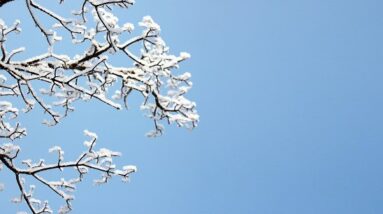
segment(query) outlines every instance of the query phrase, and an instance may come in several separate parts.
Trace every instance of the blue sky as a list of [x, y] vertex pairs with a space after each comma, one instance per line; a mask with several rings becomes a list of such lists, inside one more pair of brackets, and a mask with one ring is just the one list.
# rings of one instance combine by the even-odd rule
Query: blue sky
[[[82, 152], [83, 128], [97, 132], [100, 137], [99, 145], [121, 151], [124, 155], [118, 162], [138, 165], [139, 171], [133, 175], [129, 184], [123, 184], [117, 179], [102, 187], [92, 186], [91, 177], [77, 189], [73, 213], [170, 214], [174, 213], [197, 214], [239, 213], [244, 214], [361, 214], [383, 214], [383, 175], [382, 164], [383, 134], [382, 130], [383, 88], [383, 30], [382, 1], [374, 0], [304, 0], [201, 1], [171, 0], [154, 1], [138, 0], [126, 15], [132, 17], [132, 21], [138, 22], [142, 16], [150, 14], [162, 26], [162, 34], [174, 53], [189, 51], [193, 57], [182, 65], [180, 69], [192, 72], [194, 87], [188, 96], [197, 102], [201, 120], [198, 128], [192, 132], [168, 126], [164, 136], [156, 139], [148, 139], [143, 136], [151, 127], [151, 121], [144, 118], [138, 109], [139, 102], [134, 103], [131, 110], [117, 112], [97, 102], [76, 104], [77, 110], [60, 124], [52, 128], [41, 126], [41, 113], [37, 110], [22, 117], [24, 125], [28, 128], [29, 134], [22, 142], [24, 156], [48, 157], [47, 149], [53, 145], [62, 144], [68, 156]], [[12, 179], [2, 171], [0, 179], [8, 185], [6, 191], [0, 195], [2, 213], [13, 213], [21, 207], [7, 203], [12, 192]], [[12, 18], [18, 16], [21, 4], [9, 5], [8, 10], [1, 8], [0, 15]], [[40, 199], [55, 197], [42, 188]]]

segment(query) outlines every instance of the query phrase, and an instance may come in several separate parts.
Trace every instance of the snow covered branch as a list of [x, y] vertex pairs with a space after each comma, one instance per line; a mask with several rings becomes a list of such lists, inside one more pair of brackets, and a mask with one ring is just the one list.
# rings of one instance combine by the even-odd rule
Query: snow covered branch
[[[50, 126], [55, 125], [75, 110], [74, 103], [78, 101], [96, 100], [118, 110], [128, 107], [128, 101], [130, 93], [139, 93], [143, 100], [141, 108], [154, 123], [154, 130], [148, 133], [149, 138], [161, 135], [164, 129], [163, 123], [174, 124], [181, 127], [194, 128], [199, 120], [195, 102], [188, 100], [185, 95], [192, 88], [191, 73], [178, 73], [179, 63], [191, 57], [189, 53], [182, 52], [177, 55], [171, 54], [168, 47], [160, 35], [160, 26], [149, 16], [145, 16], [138, 24], [142, 31], [133, 35], [135, 27], [131, 22], [121, 23], [114, 13], [115, 8], [127, 9], [134, 4], [134, 0], [83, 0], [75, 11], [65, 18], [36, 0], [25, 0], [24, 4], [32, 21], [45, 41], [47, 48], [46, 52], [29, 58], [23, 58], [23, 54], [28, 53], [27, 48], [8, 49], [8, 38], [22, 32], [20, 20], [8, 25], [0, 18], [0, 139], [14, 140], [25, 136], [27, 132], [16, 119], [19, 113], [14, 101], [18, 99], [24, 105], [23, 112], [28, 112], [36, 107], [48, 115], [43, 123]], [[14, 173], [21, 193], [21, 198], [26, 202], [33, 213], [52, 213], [49, 204], [34, 199], [31, 186], [27, 192], [25, 185], [24, 176], [32, 177], [55, 192], [68, 203], [63, 212], [71, 209], [70, 202], [73, 198], [68, 193], [89, 169], [102, 172], [103, 176], [98, 182], [106, 182], [110, 176], [115, 175], [125, 178], [136, 169], [129, 166], [117, 171], [111, 158], [120, 154], [104, 149], [97, 151], [93, 149], [96, 138], [94, 134], [86, 132], [93, 140], [87, 144], [89, 150], [81, 155], [78, 160], [64, 163], [62, 150], [58, 146], [50, 150], [59, 153], [58, 163], [47, 165], [42, 161], [35, 164], [28, 160], [23, 162], [27, 169], [18, 168], [13, 164], [21, 148], [12, 142], [0, 146], [0, 163]], [[79, 173], [79, 178], [68, 181], [50, 182], [39, 176], [40, 172], [64, 168], [75, 168]], [[56, 50], [56, 46], [64, 39], [72, 40], [72, 46], [84, 48], [82, 53], [65, 53]], [[124, 65], [115, 66], [112, 59], [118, 55], [124, 57]], [[11, 0], [0, 0], [0, 7], [6, 7]], [[57, 4], [65, 4], [66, 0], [60, 0]], [[47, 25], [53, 21], [52, 27]]]
[[[106, 183], [113, 176], [120, 176], [124, 181], [128, 181], [129, 175], [137, 170], [135, 166], [125, 166], [121, 169], [117, 169], [113, 162], [113, 158], [122, 155], [118, 152], [114, 152], [104, 148], [98, 150], [94, 150], [97, 139], [97, 135], [88, 131], [84, 131], [86, 135], [91, 138], [90, 141], [85, 141], [84, 145], [88, 148], [86, 151], [79, 155], [75, 161], [64, 161], [64, 153], [60, 147], [56, 146], [50, 149], [49, 152], [58, 154], [57, 162], [52, 164], [46, 164], [42, 158], [38, 163], [33, 163], [32, 160], [27, 160], [21, 161], [25, 168], [20, 168], [15, 165], [15, 160], [20, 150], [18, 146], [10, 143], [0, 146], [0, 166], [4, 165], [8, 169], [15, 175], [20, 192], [20, 197], [14, 199], [13, 202], [20, 202], [25, 201], [33, 214], [38, 213], [51, 213], [53, 212], [47, 201], [42, 202], [34, 197], [34, 193], [35, 185], [29, 185], [28, 192], [25, 184], [27, 177], [33, 178], [36, 182], [45, 186], [63, 199], [67, 204], [59, 209], [59, 213], [68, 213], [72, 208], [70, 202], [74, 199], [73, 192], [76, 188], [76, 184], [82, 181], [86, 173], [90, 170], [101, 172], [101, 178], [93, 181], [98, 184]], [[78, 172], [78, 176], [71, 179], [67, 179], [63, 178], [58, 181], [49, 181], [39, 174], [46, 172], [58, 170], [62, 171], [66, 168], [70, 168]]]

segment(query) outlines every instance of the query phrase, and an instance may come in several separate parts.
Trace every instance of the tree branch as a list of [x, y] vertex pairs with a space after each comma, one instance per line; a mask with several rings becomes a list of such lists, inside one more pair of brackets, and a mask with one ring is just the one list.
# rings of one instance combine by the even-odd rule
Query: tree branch
[[3, 5], [12, 1], [15, 1], [13, 0], [0, 0], [0, 7], [4, 6]]
[[[134, 0], [83, 0], [79, 9], [66, 17], [60, 15], [38, 4], [36, 0], [25, 0], [25, 5], [35, 26], [43, 34], [39, 34], [47, 41], [47, 51], [31, 58], [21, 59], [28, 48], [9, 49], [7, 45], [8, 38], [21, 31], [19, 20], [9, 26], [0, 18], [0, 139], [11, 141], [0, 146], [0, 172], [3, 165], [14, 175], [21, 195], [16, 201], [25, 202], [32, 213], [53, 213], [48, 203], [34, 198], [34, 186], [27, 187], [25, 179], [29, 178], [36, 183], [45, 186], [64, 200], [66, 204], [60, 210], [60, 214], [71, 211], [72, 192], [78, 182], [81, 182], [85, 174], [90, 170], [99, 172], [102, 176], [94, 182], [98, 184], [105, 183], [114, 175], [128, 181], [130, 174], [137, 170], [134, 166], [126, 166], [118, 170], [113, 163], [114, 158], [120, 156], [120, 152], [114, 152], [107, 149], [94, 150], [97, 136], [89, 131], [84, 132], [92, 140], [84, 142], [87, 149], [73, 161], [64, 161], [64, 154], [61, 148], [57, 146], [49, 150], [58, 154], [57, 161], [47, 165], [43, 159], [35, 163], [30, 160], [21, 161], [24, 167], [20, 168], [15, 164], [20, 148], [13, 141], [27, 135], [26, 131], [17, 120], [19, 109], [13, 103], [17, 98], [24, 107], [23, 112], [28, 112], [36, 106], [47, 115], [48, 119], [42, 122], [48, 125], [55, 125], [75, 110], [74, 103], [80, 101], [97, 100], [116, 109], [128, 108], [128, 97], [134, 92], [140, 94], [143, 100], [141, 108], [153, 122], [155, 128], [146, 135], [152, 138], [161, 135], [165, 127], [161, 123], [175, 124], [181, 127], [194, 128], [199, 120], [196, 104], [185, 97], [192, 85], [190, 72], [178, 73], [179, 64], [191, 56], [183, 52], [177, 56], [170, 53], [169, 48], [161, 37], [159, 25], [149, 16], [145, 16], [139, 24], [143, 32], [129, 38], [135, 26], [129, 22], [121, 24], [113, 12], [114, 7], [127, 8], [134, 4]], [[64, 177], [59, 181], [47, 180], [42, 174], [47, 171], [71, 169], [79, 174], [71, 180]], [[65, 53], [55, 50], [56, 45], [63, 39], [71, 39], [73, 47], [84, 48], [78, 53]], [[124, 57], [120, 66], [116, 66], [113, 60], [115, 56]], [[13, 0], [0, 0], [0, 7], [4, 5]], [[55, 22], [51, 28], [47, 26], [48, 20]], [[64, 37], [58, 34], [64, 32]], [[60, 0], [59, 5], [65, 2]]]

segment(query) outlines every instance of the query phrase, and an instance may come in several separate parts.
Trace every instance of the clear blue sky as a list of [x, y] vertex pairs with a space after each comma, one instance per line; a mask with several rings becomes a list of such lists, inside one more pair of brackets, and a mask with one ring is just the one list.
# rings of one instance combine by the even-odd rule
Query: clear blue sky
[[[29, 136], [22, 141], [25, 155], [37, 158], [49, 156], [46, 148], [61, 143], [69, 156], [81, 152], [83, 139], [82, 130], [86, 128], [96, 132], [100, 137], [99, 145], [121, 151], [124, 155], [119, 162], [138, 165], [139, 171], [131, 179], [130, 184], [123, 184], [116, 179], [106, 186], [94, 187], [89, 179], [77, 189], [73, 213], [156, 214], [346, 214], [383, 214], [383, 112], [383, 28], [382, 1], [374, 0], [251, 0], [239, 1], [217, 0], [164, 0], [159, 1], [139, 0], [127, 14], [132, 16], [136, 23], [140, 17], [149, 14], [162, 26], [162, 35], [175, 53], [187, 50], [193, 57], [180, 68], [193, 74], [194, 87], [189, 96], [197, 102], [201, 120], [199, 127], [192, 132], [172, 127], [168, 128], [164, 136], [153, 140], [144, 137], [144, 133], [151, 128], [151, 123], [138, 110], [138, 101], [133, 110], [117, 112], [97, 102], [78, 104], [77, 111], [56, 127], [48, 128], [41, 125], [41, 114], [36, 111], [23, 117], [23, 123], [28, 127]], [[1, 213], [13, 213], [18, 207], [8, 203], [13, 179], [1, 172], [0, 179], [8, 184], [9, 189], [0, 194]], [[0, 9], [1, 16], [17, 17], [18, 7], [9, 5], [8, 9]], [[40, 188], [41, 199], [55, 197], [45, 189]]]

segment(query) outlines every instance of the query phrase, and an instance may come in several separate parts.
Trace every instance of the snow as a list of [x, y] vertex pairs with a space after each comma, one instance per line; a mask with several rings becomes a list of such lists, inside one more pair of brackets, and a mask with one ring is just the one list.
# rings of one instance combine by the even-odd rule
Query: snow
[[[18, 19], [10, 27], [0, 18], [0, 43], [4, 49], [0, 54], [5, 60], [0, 60], [0, 96], [4, 98], [0, 100], [0, 137], [15, 140], [26, 135], [26, 129], [16, 122], [20, 107], [26, 114], [36, 106], [47, 115], [43, 122], [50, 126], [55, 125], [75, 110], [74, 105], [77, 101], [87, 101], [92, 99], [116, 109], [122, 109], [125, 100], [132, 91], [142, 95], [143, 102], [140, 108], [155, 124], [154, 129], [147, 134], [148, 137], [156, 137], [161, 135], [165, 128], [162, 122], [169, 122], [181, 127], [194, 128], [199, 120], [195, 102], [186, 97], [192, 86], [191, 73], [179, 71], [181, 62], [192, 57], [188, 52], [181, 52], [178, 57], [172, 53], [160, 34], [161, 28], [150, 16], [144, 16], [138, 24], [141, 28], [142, 32], [131, 38], [126, 39], [135, 29], [135, 24], [128, 22], [121, 24], [119, 18], [112, 9], [116, 7], [126, 8], [135, 2], [131, 0], [89, 0], [83, 8], [77, 9], [76, 15], [61, 16], [28, 0], [33, 10], [39, 10], [39, 16], [30, 14], [41, 34], [48, 44], [48, 51], [22, 60], [15, 60], [16, 53], [18, 59], [30, 54], [25, 47], [8, 49], [6, 43], [8, 38], [21, 31]], [[105, 183], [113, 176], [118, 176], [127, 182], [131, 173], [137, 172], [137, 167], [133, 165], [126, 165], [121, 168], [113, 164], [114, 158], [121, 156], [121, 153], [105, 148], [95, 150], [98, 134], [84, 129], [84, 135], [90, 139], [84, 141], [85, 151], [74, 161], [64, 161], [64, 152], [60, 145], [49, 148], [49, 152], [58, 154], [56, 162], [46, 163], [42, 158], [38, 163], [28, 159], [21, 161], [23, 169], [15, 166], [13, 170], [25, 173], [25, 180], [30, 175], [35, 175], [35, 182], [45, 185], [58, 194], [67, 202], [74, 199], [72, 192], [76, 188], [75, 184], [83, 180], [83, 175], [92, 170], [100, 173], [101, 177], [95, 180], [96, 184]], [[21, 177], [21, 183], [27, 191], [20, 194], [28, 194], [28, 199], [36, 213], [53, 213], [46, 202], [33, 197], [34, 186], [25, 187], [24, 177]], [[64, 175], [60, 181], [45, 180], [38, 172], [69, 168], [79, 173], [78, 177], [67, 179]], [[13, 162], [20, 150], [20, 146], [13, 142], [0, 145], [0, 155], [6, 156]], [[77, 53], [60, 53], [56, 50], [57, 42], [71, 39], [73, 47], [84, 49]], [[13, 106], [12, 102], [6, 100], [5, 96], [13, 96], [26, 106]], [[50, 28], [39, 22], [40, 17], [51, 19], [55, 22]], [[113, 59], [117, 56], [126, 57], [119, 66], [113, 65]], [[60, 208], [59, 213], [68, 213], [72, 208], [68, 204]], [[94, 22], [82, 19], [81, 12], [87, 13], [83, 16], [93, 16]], [[22, 202], [21, 198], [15, 198], [13, 202]], [[0, 163], [0, 171], [6, 165]], [[5, 187], [0, 183], [0, 191]], [[62, 31], [67, 31], [67, 35]]]

